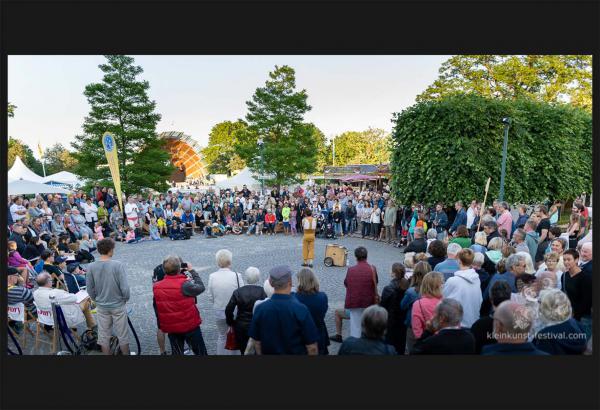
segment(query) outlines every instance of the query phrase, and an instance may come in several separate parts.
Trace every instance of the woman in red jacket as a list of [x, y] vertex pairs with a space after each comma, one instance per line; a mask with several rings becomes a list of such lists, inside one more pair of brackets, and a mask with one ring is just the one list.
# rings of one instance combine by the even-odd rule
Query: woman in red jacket
[[196, 305], [196, 296], [204, 292], [205, 287], [197, 272], [193, 270], [189, 264], [182, 270], [180, 257], [175, 256], [168, 256], [163, 262], [163, 267], [165, 274], [164, 279], [154, 283], [153, 290], [159, 326], [160, 330], [168, 335], [173, 355], [183, 355], [185, 341], [196, 355], [207, 355], [207, 353], [200, 326], [202, 321]]
[[268, 235], [274, 235], [275, 233], [276, 216], [274, 212], [273, 208], [270, 208], [266, 216], [265, 217], [265, 223], [268, 230]]

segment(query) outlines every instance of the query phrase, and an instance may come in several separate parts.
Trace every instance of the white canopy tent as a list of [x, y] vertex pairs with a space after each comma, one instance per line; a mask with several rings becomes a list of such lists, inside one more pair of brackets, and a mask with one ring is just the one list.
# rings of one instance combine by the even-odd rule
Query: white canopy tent
[[16, 181], [22, 179], [26, 181], [30, 181], [34, 182], [43, 183], [44, 182], [44, 178], [36, 174], [32, 171], [24, 164], [19, 156], [17, 156], [12, 167], [8, 172], [8, 181]]
[[71, 192], [67, 190], [56, 186], [53, 186], [37, 182], [29, 181], [23, 179], [19, 179], [8, 183], [7, 188], [9, 195], [16, 195], [39, 194], [46, 194], [51, 193], [68, 194]]
[[82, 185], [83, 181], [76, 175], [70, 172], [62, 171], [57, 173], [50, 175], [44, 178], [44, 183], [55, 183], [76, 186]]
[[247, 185], [248, 189], [255, 189], [260, 188], [260, 180], [256, 179], [252, 174], [252, 172], [249, 168], [245, 168], [234, 176], [228, 179], [219, 182], [215, 184], [217, 188], [224, 189], [232, 189], [237, 187], [238, 191], [242, 189], [243, 185]]

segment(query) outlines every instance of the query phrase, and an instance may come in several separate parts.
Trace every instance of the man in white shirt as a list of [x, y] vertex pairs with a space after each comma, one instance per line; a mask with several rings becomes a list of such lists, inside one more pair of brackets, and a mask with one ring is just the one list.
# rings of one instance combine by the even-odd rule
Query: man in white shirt
[[467, 220], [466, 225], [468, 230], [469, 229], [470, 230], [472, 226], [477, 215], [478, 209], [478, 202], [474, 199], [467, 210]]
[[10, 206], [10, 210], [13, 221], [14, 222], [18, 222], [25, 218], [27, 214], [27, 212], [26, 208], [22, 205], [23, 200], [20, 196], [16, 198], [15, 197], [14, 203]]
[[70, 293], [58, 288], [53, 288], [53, 279], [49, 273], [44, 271], [35, 278], [39, 288], [33, 292], [34, 301], [38, 309], [51, 310], [51, 302], [50, 297], [53, 297], [56, 304], [60, 305], [65, 317], [68, 327], [73, 328], [85, 321], [88, 329], [93, 329], [97, 327], [94, 319], [91, 313], [90, 306], [91, 301], [89, 296], [79, 303], [76, 302], [78, 298], [77, 294]]
[[129, 197], [128, 202], [124, 208], [126, 217], [130, 227], [134, 230], [138, 222], [139, 217], [138, 214], [140, 211], [137, 205], [134, 201], [134, 197]]
[[213, 305], [218, 336], [216, 354], [219, 355], [239, 355], [240, 351], [225, 350], [226, 336], [228, 328], [225, 316], [225, 309], [234, 291], [240, 287], [245, 286], [241, 275], [231, 270], [232, 260], [232, 254], [229, 250], [223, 249], [216, 252], [216, 260], [219, 270], [210, 274], [207, 287], [209, 298]]

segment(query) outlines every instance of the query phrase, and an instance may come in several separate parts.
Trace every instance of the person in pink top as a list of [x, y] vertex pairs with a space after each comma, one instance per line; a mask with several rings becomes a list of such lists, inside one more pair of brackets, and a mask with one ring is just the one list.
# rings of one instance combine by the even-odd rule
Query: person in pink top
[[503, 229], [505, 229], [507, 233], [507, 238], [511, 238], [512, 225], [513, 221], [509, 205], [505, 202], [501, 202], [498, 206], [499, 211], [500, 215], [497, 220], [498, 232], [499, 232]]
[[428, 273], [424, 276], [421, 284], [420, 293], [421, 297], [412, 305], [412, 316], [411, 320], [413, 333], [417, 340], [421, 337], [427, 326], [427, 322], [433, 318], [435, 311], [435, 307], [439, 304], [442, 299], [443, 291], [444, 277], [442, 273], [434, 271]]
[[96, 222], [94, 230], [97, 236], [97, 239], [98, 241], [104, 239], [103, 231], [102, 229], [102, 225], [100, 222]]

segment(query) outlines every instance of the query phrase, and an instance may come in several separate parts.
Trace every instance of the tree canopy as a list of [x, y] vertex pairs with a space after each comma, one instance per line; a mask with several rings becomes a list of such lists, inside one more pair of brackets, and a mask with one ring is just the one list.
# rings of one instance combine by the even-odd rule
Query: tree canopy
[[592, 55], [458, 55], [452, 57], [441, 65], [438, 79], [417, 97], [417, 101], [437, 100], [455, 94], [472, 93], [491, 98], [514, 99], [527, 98], [537, 101], [552, 103], [563, 103], [568, 102], [591, 113], [592, 101]]
[[8, 161], [8, 168], [12, 167], [14, 163], [16, 157], [19, 156], [23, 162], [27, 167], [38, 175], [43, 176], [43, 170], [42, 163], [34, 157], [32, 149], [26, 144], [20, 140], [9, 136], [8, 143], [7, 157]]
[[394, 195], [404, 204], [414, 201], [429, 203], [440, 201], [448, 203], [458, 200], [482, 199], [487, 178], [491, 177], [489, 198], [495, 198], [499, 192], [499, 187], [504, 126], [502, 122], [503, 117], [513, 118], [509, 134], [505, 189], [505, 199], [510, 202], [530, 202], [548, 199], [568, 199], [592, 190], [592, 119], [590, 113], [567, 104], [551, 104], [524, 99], [510, 100], [491, 99], [475, 95], [458, 95], [435, 101], [423, 101], [393, 116], [395, 125], [392, 135], [391, 184]]
[[101, 139], [103, 134], [108, 131], [114, 135], [118, 151], [122, 190], [127, 193], [133, 193], [148, 188], [163, 192], [168, 186], [166, 182], [175, 169], [170, 162], [170, 156], [165, 147], [165, 142], [157, 136], [156, 126], [161, 117], [155, 110], [156, 103], [150, 100], [147, 93], [150, 87], [149, 82], [136, 79], [143, 71], [141, 67], [135, 65], [132, 57], [121, 55], [108, 55], [106, 64], [98, 65], [104, 74], [102, 82], [89, 84], [85, 88], [84, 94], [92, 108], [83, 125], [84, 135], [78, 136], [72, 146], [76, 151], [73, 155], [78, 162], [74, 170], [76, 174], [102, 185], [111, 185], [112, 181]]
[[342, 166], [352, 164], [379, 164], [389, 162], [390, 154], [389, 149], [390, 135], [381, 129], [370, 128], [364, 131], [348, 131], [334, 137], [335, 145], [335, 166]]
[[[270, 73], [264, 87], [257, 88], [251, 100], [246, 102], [248, 110], [246, 117], [248, 127], [239, 133], [236, 149], [252, 171], [273, 175], [273, 179], [266, 182], [276, 185], [284, 184], [301, 180], [301, 174], [314, 172], [317, 164], [318, 142], [321, 138], [315, 125], [304, 123], [304, 116], [311, 108], [307, 101], [308, 97], [306, 90], [296, 91], [295, 70], [286, 65], [276, 68]], [[263, 142], [262, 151], [258, 143], [259, 139]]]
[[72, 172], [76, 165], [77, 161], [71, 152], [64, 147], [61, 143], [57, 143], [43, 151], [46, 170], [48, 175], [63, 171], [67, 171]]
[[248, 125], [242, 120], [238, 120], [234, 122], [230, 121], [223, 121], [213, 126], [209, 135], [208, 146], [201, 151], [208, 166], [209, 172], [213, 174], [225, 174], [230, 175], [234, 172], [245, 168], [245, 161], [236, 153], [235, 146], [238, 140], [237, 136], [240, 131], [245, 129]]
[[14, 113], [17, 106], [9, 102], [8, 105], [7, 111], [8, 113], [8, 117], [10, 118], [14, 117]]

